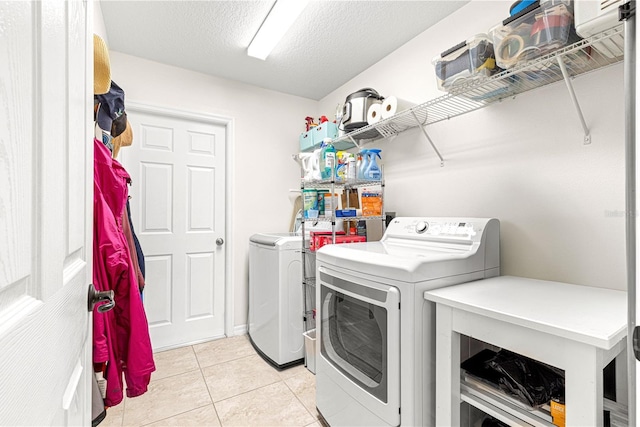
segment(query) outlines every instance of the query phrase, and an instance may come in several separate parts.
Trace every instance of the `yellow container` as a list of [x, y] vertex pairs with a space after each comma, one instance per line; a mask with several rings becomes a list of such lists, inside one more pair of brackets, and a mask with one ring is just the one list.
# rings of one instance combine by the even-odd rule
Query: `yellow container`
[[553, 422], [553, 424], [559, 427], [565, 427], [566, 422], [565, 421], [566, 416], [565, 409], [566, 409], [565, 404], [551, 400], [550, 405], [550, 410]]

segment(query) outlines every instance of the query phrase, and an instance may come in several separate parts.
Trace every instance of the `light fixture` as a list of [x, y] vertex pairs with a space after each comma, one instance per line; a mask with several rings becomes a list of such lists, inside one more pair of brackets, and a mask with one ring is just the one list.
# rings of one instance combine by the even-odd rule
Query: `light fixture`
[[269, 54], [288, 30], [293, 23], [308, 4], [308, 0], [276, 0], [269, 13], [251, 42], [247, 49], [247, 54], [258, 59], [265, 60]]

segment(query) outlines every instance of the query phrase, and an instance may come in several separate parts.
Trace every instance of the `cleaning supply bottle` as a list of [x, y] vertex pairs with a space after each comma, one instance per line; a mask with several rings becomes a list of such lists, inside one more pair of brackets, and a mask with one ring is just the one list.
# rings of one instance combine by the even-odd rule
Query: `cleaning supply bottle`
[[357, 174], [356, 165], [356, 159], [354, 154], [350, 153], [348, 155], [347, 164], [346, 169], [347, 167], [347, 172], [346, 181], [349, 182], [354, 182], [356, 179]]
[[321, 180], [322, 178], [321, 176], [320, 165], [321, 149], [319, 148], [314, 150], [311, 156], [310, 164], [311, 170], [310, 177], [310, 181], [317, 180]]
[[357, 179], [360, 180], [364, 180], [365, 178], [364, 173], [368, 165], [369, 159], [368, 149], [367, 151], [366, 149], [361, 151], [360, 152], [359, 154], [361, 159], [360, 164], [358, 167], [357, 175]]
[[347, 158], [349, 153], [342, 151], [338, 151], [337, 154], [336, 178], [336, 181], [341, 182], [345, 182], [346, 178], [347, 166]]
[[336, 163], [336, 151], [334, 147], [331, 143], [331, 138], [324, 138], [321, 148], [320, 170], [322, 179], [332, 179], [335, 171]]
[[381, 180], [381, 170], [376, 161], [376, 157], [381, 159], [381, 154], [380, 156], [381, 149], [369, 149], [368, 151], [369, 159], [366, 168], [364, 172], [364, 178], [368, 180]]

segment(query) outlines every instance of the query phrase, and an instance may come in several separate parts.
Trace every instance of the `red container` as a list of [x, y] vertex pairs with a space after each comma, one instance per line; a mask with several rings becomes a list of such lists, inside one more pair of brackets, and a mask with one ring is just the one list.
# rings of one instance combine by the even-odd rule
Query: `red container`
[[[317, 232], [312, 231], [310, 234], [310, 245], [309, 247], [310, 251], [316, 251], [325, 244], [327, 244], [325, 241], [327, 237], [330, 244], [332, 240], [332, 232], [328, 231], [315, 231]], [[339, 235], [345, 235], [344, 231], [340, 230], [341, 231], [336, 231], [336, 240]]]
[[[366, 242], [366, 236], [350, 235], [344, 235], [344, 232], [340, 232], [340, 234], [335, 236], [335, 244], [355, 243], [362, 242]], [[331, 233], [327, 235], [320, 235], [316, 238], [311, 240], [311, 245], [313, 246], [312, 251], [316, 251], [325, 245], [333, 243]]]

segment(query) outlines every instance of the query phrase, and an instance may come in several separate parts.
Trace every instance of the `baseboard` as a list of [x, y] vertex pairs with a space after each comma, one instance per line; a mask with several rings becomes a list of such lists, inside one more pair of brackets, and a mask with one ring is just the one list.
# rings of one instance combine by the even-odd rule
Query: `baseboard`
[[247, 329], [247, 325], [245, 324], [243, 325], [238, 325], [234, 326], [234, 336], [243, 335], [247, 334], [248, 330]]

